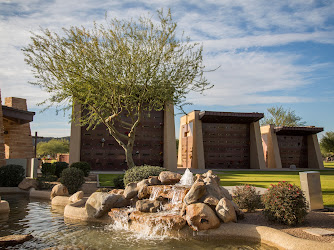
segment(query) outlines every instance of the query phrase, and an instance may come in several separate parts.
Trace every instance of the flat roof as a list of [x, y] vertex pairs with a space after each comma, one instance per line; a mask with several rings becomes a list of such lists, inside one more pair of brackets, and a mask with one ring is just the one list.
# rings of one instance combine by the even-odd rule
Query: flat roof
[[17, 123], [22, 124], [28, 123], [33, 121], [33, 117], [35, 114], [35, 112], [32, 112], [18, 109], [2, 105], [3, 117], [9, 120], [13, 121]]
[[281, 135], [307, 135], [316, 134], [323, 131], [324, 130], [322, 127], [306, 126], [295, 126], [297, 127], [289, 126], [282, 126], [278, 127], [275, 127], [274, 130], [276, 134]]
[[264, 117], [264, 113], [247, 113], [231, 112], [227, 112], [207, 111], [203, 111], [199, 113], [199, 118], [202, 122], [213, 123], [241, 123], [246, 124], [258, 121], [259, 120]]

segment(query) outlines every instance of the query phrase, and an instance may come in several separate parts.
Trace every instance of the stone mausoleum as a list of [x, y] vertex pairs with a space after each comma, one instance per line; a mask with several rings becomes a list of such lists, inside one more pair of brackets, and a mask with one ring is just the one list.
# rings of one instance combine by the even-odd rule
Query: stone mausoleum
[[[175, 136], [174, 113], [173, 106], [169, 106], [164, 109], [166, 110], [145, 112], [142, 121], [137, 128], [136, 133], [135, 142], [133, 150], [133, 160], [137, 166], [144, 165], [162, 166], [171, 170], [176, 170], [176, 145]], [[109, 133], [106, 127], [102, 124], [98, 125], [94, 130], [87, 130], [86, 126], [81, 126], [76, 123], [72, 123], [71, 128], [70, 153], [70, 164], [79, 161], [85, 161], [90, 163], [93, 171], [118, 171], [127, 169], [127, 165], [125, 159], [125, 153], [123, 149]], [[75, 114], [80, 117], [82, 111], [80, 105], [75, 105]], [[120, 132], [125, 134], [129, 133], [125, 129], [119, 128]]]
[[300, 168], [323, 169], [324, 167], [319, 145], [317, 135], [317, 133], [322, 132], [324, 128], [310, 126], [306, 127], [286, 127], [288, 126], [276, 127], [272, 125], [261, 126], [261, 132], [266, 168], [274, 168], [278, 169], [285, 168]]
[[263, 113], [249, 113], [221, 112], [203, 111], [195, 110], [182, 117], [181, 116], [180, 127], [178, 157], [178, 168], [209, 169], [264, 169], [265, 165], [262, 147], [259, 120], [264, 117]]

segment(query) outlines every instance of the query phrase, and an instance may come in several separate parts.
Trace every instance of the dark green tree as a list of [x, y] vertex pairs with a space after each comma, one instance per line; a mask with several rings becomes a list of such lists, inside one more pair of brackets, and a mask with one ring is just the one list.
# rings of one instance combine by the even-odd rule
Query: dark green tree
[[323, 137], [322, 137], [320, 141], [320, 145], [321, 151], [324, 156], [333, 155], [334, 153], [334, 132], [330, 131], [328, 133], [327, 131]]
[[[137, 20], [120, 20], [114, 19], [106, 20], [106, 25], [96, 24], [90, 29], [83, 27], [72, 27], [68, 29], [63, 28], [63, 32], [58, 34], [47, 29], [42, 29], [41, 34], [33, 34], [29, 45], [23, 49], [26, 63], [32, 67], [36, 80], [33, 84], [37, 85], [50, 94], [45, 103], [60, 105], [63, 108], [70, 108], [71, 104], [75, 102], [85, 108], [86, 112], [81, 117], [80, 122], [82, 126], [86, 125], [90, 128], [94, 128], [99, 124], [104, 124], [109, 132], [124, 150], [128, 167], [135, 166], [132, 156], [137, 126], [141, 122], [143, 113], [152, 110], [162, 110], [167, 102], [178, 106], [184, 103], [186, 95], [191, 91], [202, 92], [211, 86], [203, 75], [204, 69], [202, 62], [202, 46], [183, 37], [177, 38], [176, 33], [177, 24], [173, 21], [170, 11], [166, 14], [158, 10], [159, 23], [147, 17], [142, 17]], [[127, 134], [119, 133], [118, 126], [127, 129]], [[127, 122], [121, 117], [128, 117]]]
[[272, 124], [276, 125], [277, 126], [303, 126], [307, 123], [300, 120], [302, 120], [303, 119], [295, 114], [295, 113], [296, 112], [289, 109], [285, 109], [281, 106], [275, 106], [267, 109], [268, 114], [260, 121], [261, 125]]
[[56, 157], [57, 153], [68, 153], [69, 151], [69, 141], [64, 139], [53, 139], [47, 142], [39, 142], [37, 145], [37, 155], [41, 157], [43, 157], [49, 155], [54, 158]]

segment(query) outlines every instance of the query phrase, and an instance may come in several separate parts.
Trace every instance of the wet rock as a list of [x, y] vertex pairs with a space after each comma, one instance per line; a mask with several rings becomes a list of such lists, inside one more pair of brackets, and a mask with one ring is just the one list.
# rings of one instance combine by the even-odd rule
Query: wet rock
[[159, 181], [158, 176], [150, 176], [148, 179], [148, 185], [152, 186], [153, 185], [157, 185], [161, 184], [160, 179]]
[[129, 215], [132, 213], [127, 209], [125, 208], [112, 208], [108, 213], [108, 214], [111, 219], [113, 223], [119, 222], [124, 223], [128, 223], [129, 219]]
[[3, 200], [2, 201], [0, 196], [0, 214], [3, 213], [9, 213], [10, 209], [9, 204], [7, 201]]
[[188, 205], [189, 205], [196, 202], [200, 199], [202, 198], [202, 196], [206, 194], [206, 188], [204, 183], [202, 182], [195, 182], [192, 186], [189, 191], [184, 198], [184, 202]]
[[80, 200], [84, 197], [84, 193], [83, 191], [79, 191], [73, 194], [73, 195], [69, 197], [69, 201], [72, 203], [74, 203]]
[[131, 202], [131, 200], [127, 199], [125, 199], [124, 195], [119, 194], [119, 198], [115, 204], [114, 203], [114, 208], [122, 208], [130, 206]]
[[105, 192], [94, 192], [88, 199], [85, 205], [85, 208], [89, 217], [99, 218], [108, 213], [114, 206], [120, 197], [120, 195], [104, 193]]
[[169, 185], [175, 184], [179, 182], [182, 176], [180, 174], [169, 171], [164, 171], [160, 173], [158, 178], [161, 182], [162, 184]]
[[35, 188], [36, 190], [38, 186], [37, 181], [36, 179], [34, 179], [26, 178], [22, 180], [18, 186], [21, 189], [25, 190], [29, 190], [31, 188]]
[[136, 203], [136, 209], [141, 212], [148, 212], [153, 213], [157, 212], [160, 207], [160, 202], [159, 202], [155, 200], [151, 200], [145, 199], [147, 200], [138, 200]]
[[130, 200], [130, 207], [135, 208], [136, 206], [137, 201], [139, 200], [137, 196], [131, 199]]
[[165, 198], [171, 200], [172, 200], [176, 193], [178, 195], [180, 200], [183, 200], [190, 188], [188, 187], [179, 187], [172, 185], [159, 185], [157, 186], [148, 186], [148, 191], [151, 196], [149, 196], [153, 199], [157, 199], [159, 197]]
[[56, 196], [52, 199], [51, 204], [53, 206], [62, 206], [64, 207], [72, 202], [69, 201], [69, 197], [65, 196]]
[[124, 191], [124, 197], [127, 199], [131, 199], [138, 195], [137, 183], [129, 183], [126, 187]]
[[231, 201], [226, 198], [222, 198], [216, 207], [216, 212], [218, 216], [224, 223], [233, 222], [237, 222], [237, 218], [235, 210], [233, 205]]
[[52, 189], [50, 196], [51, 200], [56, 196], [67, 196], [69, 195], [67, 187], [62, 184], [59, 184], [55, 185]]
[[211, 229], [218, 228], [220, 224], [220, 221], [213, 210], [207, 205], [203, 203], [193, 203], [195, 204], [188, 205], [186, 208], [186, 219], [189, 226], [195, 231], [206, 230]]
[[29, 234], [30, 235], [10, 235], [2, 237], [0, 237], [0, 247], [4, 247], [13, 246], [24, 243], [25, 242], [33, 238], [33, 236]]
[[148, 185], [144, 184], [140, 186], [138, 190], [138, 199], [145, 199], [150, 197], [150, 194], [148, 189]]

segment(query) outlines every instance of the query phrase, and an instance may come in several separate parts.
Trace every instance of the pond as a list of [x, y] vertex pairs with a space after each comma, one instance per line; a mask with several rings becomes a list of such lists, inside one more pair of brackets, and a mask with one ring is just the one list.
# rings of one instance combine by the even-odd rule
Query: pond
[[53, 247], [77, 247], [77, 249], [157, 249], [161, 250], [168, 249], [235, 249], [276, 249], [263, 244], [239, 241], [238, 239], [236, 243], [222, 239], [209, 240], [187, 239], [179, 239], [161, 236], [150, 236], [131, 232], [114, 227], [111, 225], [64, 220], [62, 208], [52, 208], [49, 201], [41, 200], [34, 200], [24, 195], [9, 195], [3, 194], [1, 198], [9, 202], [11, 210], [9, 216], [0, 215], [0, 237], [13, 234], [30, 234], [34, 236], [32, 240], [8, 249], [43, 249]]

